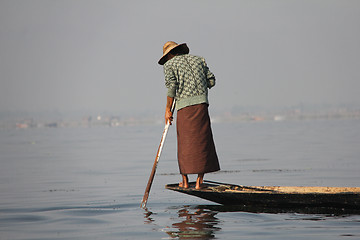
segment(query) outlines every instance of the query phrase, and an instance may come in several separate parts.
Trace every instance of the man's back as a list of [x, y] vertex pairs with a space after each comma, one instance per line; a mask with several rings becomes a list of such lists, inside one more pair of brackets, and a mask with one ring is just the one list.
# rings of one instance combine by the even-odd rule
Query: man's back
[[208, 103], [207, 97], [208, 89], [215, 85], [215, 77], [213, 73], [209, 71], [204, 58], [187, 54], [183, 54], [174, 57], [168, 61], [164, 64], [165, 84], [168, 89], [169, 89], [168, 96], [172, 97], [176, 97], [177, 103], [178, 101], [177, 107], [178, 111], [181, 108], [191, 105], [202, 103]]

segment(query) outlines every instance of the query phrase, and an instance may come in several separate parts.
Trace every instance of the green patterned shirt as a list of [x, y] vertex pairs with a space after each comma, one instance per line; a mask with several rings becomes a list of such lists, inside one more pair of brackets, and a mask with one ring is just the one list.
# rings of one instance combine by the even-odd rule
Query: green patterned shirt
[[165, 85], [168, 89], [167, 96], [176, 98], [176, 109], [179, 110], [182, 108], [193, 105], [204, 103], [208, 103], [208, 90], [215, 85], [215, 76], [208, 68], [204, 58], [187, 54], [175, 56], [164, 64]]

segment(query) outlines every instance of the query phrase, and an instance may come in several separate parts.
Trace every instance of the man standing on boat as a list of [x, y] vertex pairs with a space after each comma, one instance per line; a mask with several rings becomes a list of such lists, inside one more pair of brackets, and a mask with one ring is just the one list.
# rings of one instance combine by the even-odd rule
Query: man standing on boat
[[165, 122], [173, 122], [171, 107], [175, 98], [175, 107], [177, 111], [177, 119], [176, 124], [177, 128], [178, 158], [179, 169], [182, 176], [182, 182], [178, 185], [185, 188], [189, 188], [188, 174], [198, 174], [195, 188], [200, 190], [203, 180], [204, 174], [220, 170], [219, 163], [213, 139], [208, 108], [209, 104], [208, 99], [208, 89], [212, 88], [215, 84], [215, 76], [209, 69], [204, 58], [196, 56], [190, 55], [186, 43], [178, 44], [172, 41], [164, 43], [163, 50], [163, 55], [158, 63], [164, 66], [165, 84], [168, 90], [167, 95], [167, 101], [165, 115]]

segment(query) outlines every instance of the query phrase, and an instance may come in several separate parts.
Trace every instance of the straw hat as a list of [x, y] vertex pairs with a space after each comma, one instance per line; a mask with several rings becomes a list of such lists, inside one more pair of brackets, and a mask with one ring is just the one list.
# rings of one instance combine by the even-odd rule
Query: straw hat
[[189, 54], [189, 49], [186, 44], [187, 43], [177, 44], [178, 43], [171, 41], [169, 41], [165, 43], [163, 47], [163, 55], [158, 62], [161, 66], [162, 65], [167, 61], [166, 57], [168, 53], [172, 50], [176, 48], [181, 51], [181, 53], [187, 54], [188, 52]]

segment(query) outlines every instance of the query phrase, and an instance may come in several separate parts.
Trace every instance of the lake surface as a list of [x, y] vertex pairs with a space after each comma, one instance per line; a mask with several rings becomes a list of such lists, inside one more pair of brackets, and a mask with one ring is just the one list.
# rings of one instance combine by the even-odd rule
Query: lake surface
[[[154, 160], [163, 129], [162, 125], [148, 126], [132, 126], [114, 127], [9, 129], [0, 131], [0, 239], [88, 239], [277, 239], [360, 239], [360, 215], [350, 214], [257, 213], [249, 211], [229, 211], [211, 208], [216, 204], [200, 199], [164, 189], [165, 184], [178, 182], [180, 178], [176, 157], [176, 135], [174, 125], [170, 129], [149, 197], [147, 210], [139, 208]], [[222, 170], [218, 173], [206, 174], [204, 179], [243, 185], [343, 186], [360, 187], [360, 120], [353, 119], [265, 122], [213, 123], [213, 132]], [[190, 181], [195, 180], [196, 175], [190, 175]]]

